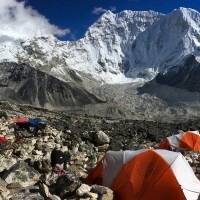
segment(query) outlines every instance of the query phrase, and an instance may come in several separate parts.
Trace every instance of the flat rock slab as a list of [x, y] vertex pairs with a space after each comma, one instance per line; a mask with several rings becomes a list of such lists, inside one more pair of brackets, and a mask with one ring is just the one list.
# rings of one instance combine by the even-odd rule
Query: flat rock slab
[[28, 187], [34, 185], [39, 179], [40, 175], [38, 171], [37, 171], [33, 168], [29, 166], [28, 165], [28, 164], [22, 161], [19, 161], [9, 169], [7, 173], [2, 177], [8, 184], [14, 182], [16, 182], [20, 183], [22, 187]]

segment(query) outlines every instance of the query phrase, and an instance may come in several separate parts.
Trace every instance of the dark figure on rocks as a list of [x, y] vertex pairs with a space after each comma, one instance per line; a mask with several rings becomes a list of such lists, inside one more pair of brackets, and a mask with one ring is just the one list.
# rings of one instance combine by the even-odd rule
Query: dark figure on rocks
[[64, 173], [64, 169], [65, 171], [67, 167], [67, 163], [69, 159], [69, 155], [67, 153], [63, 152], [62, 153], [61, 147], [58, 143], [55, 148], [53, 150], [51, 154], [51, 164], [53, 172], [57, 173], [59, 175], [63, 175]]

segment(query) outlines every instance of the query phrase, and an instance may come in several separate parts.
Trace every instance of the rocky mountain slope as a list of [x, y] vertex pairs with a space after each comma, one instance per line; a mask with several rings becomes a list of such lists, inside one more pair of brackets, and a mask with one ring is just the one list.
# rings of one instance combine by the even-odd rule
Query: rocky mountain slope
[[[29, 199], [37, 199], [41, 200], [46, 199], [56, 200], [65, 199], [113, 199], [113, 192], [108, 188], [96, 185], [84, 185], [84, 179], [91, 170], [102, 157], [107, 150], [136, 150], [144, 148], [156, 148], [161, 140], [165, 137], [174, 134], [180, 129], [185, 130], [189, 127], [193, 127], [200, 128], [200, 124], [199, 119], [195, 121], [188, 121], [172, 123], [164, 123], [148, 121], [127, 120], [115, 120], [108, 118], [92, 117], [69, 115], [58, 112], [51, 112], [44, 109], [40, 109], [29, 106], [23, 106], [6, 102], [0, 102], [0, 135], [7, 138], [8, 142], [0, 144], [0, 199], [10, 199], [14, 200]], [[44, 135], [38, 137], [34, 137], [24, 129], [19, 131], [23, 137], [19, 140], [15, 142], [15, 132], [11, 125], [11, 119], [15, 119], [19, 116], [25, 116], [31, 118], [40, 118], [48, 124]], [[65, 175], [60, 176], [52, 171], [50, 160], [52, 150], [57, 146], [61, 146], [63, 151], [68, 157], [67, 169], [65, 171]], [[196, 176], [200, 178], [199, 163], [200, 165], [199, 153], [187, 150], [179, 149], [192, 166]]]
[[[115, 14], [109, 11], [104, 14], [88, 29], [83, 38], [77, 41], [69, 42], [60, 41], [53, 36], [49, 35], [41, 37], [35, 37], [24, 41], [5, 36], [0, 36], [0, 58], [2, 74], [0, 75], [1, 85], [1, 99], [8, 99], [17, 101], [21, 103], [31, 104], [47, 108], [72, 111], [78, 113], [84, 113], [94, 115], [139, 118], [160, 118], [163, 114], [167, 118], [173, 115], [175, 119], [177, 115], [191, 117], [198, 115], [198, 106], [199, 97], [198, 84], [194, 86], [198, 80], [199, 73], [194, 66], [190, 64], [187, 60], [193, 53], [197, 58], [200, 44], [200, 32], [199, 23], [200, 15], [197, 11], [187, 8], [179, 8], [167, 14], [163, 14], [151, 11], [125, 11]], [[23, 75], [14, 70], [9, 71], [14, 67], [25, 66], [27, 72], [23, 72]], [[153, 79], [159, 73], [165, 74], [162, 78], [160, 74], [156, 77], [156, 81], [150, 82], [143, 87], [143, 84]], [[22, 81], [10, 80], [9, 77], [16, 77], [16, 72]], [[185, 77], [187, 73], [195, 74], [195, 79]], [[73, 106], [73, 109], [68, 109], [69, 106]], [[189, 96], [195, 96], [194, 100]], [[33, 80], [33, 84], [29, 83]], [[48, 92], [44, 91], [48, 88]]]
[[[143, 85], [142, 87], [138, 88], [139, 94], [149, 94], [157, 97], [167, 102], [169, 106], [177, 106], [180, 108], [175, 109], [180, 113], [189, 117], [190, 113], [197, 116], [199, 115], [199, 101], [200, 97], [199, 88], [199, 81], [200, 77], [199, 72], [200, 61], [199, 52], [197, 51], [192, 54], [188, 56], [183, 60], [181, 64], [170, 67], [167, 72], [162, 72], [157, 75], [153, 80]], [[185, 113], [182, 113], [180, 107], [185, 108]]]
[[72, 83], [67, 83], [60, 80], [54, 77], [25, 64], [7, 63], [0, 63], [0, 69], [1, 73], [0, 80], [0, 98], [5, 100], [9, 99], [17, 102], [50, 109], [63, 110], [63, 107], [78, 106], [82, 106], [86, 104], [92, 104], [103, 103], [103, 101], [99, 99], [95, 96], [91, 94], [78, 84]]
[[[167, 85], [175, 87], [180, 88], [186, 89], [192, 92], [200, 92], [199, 86], [200, 76], [199, 77], [200, 71], [200, 57], [194, 54], [195, 55], [190, 55], [185, 61], [183, 65], [179, 66], [174, 66], [169, 69], [166, 73], [161, 73], [156, 76], [156, 80], [158, 83]], [[197, 53], [200, 55], [198, 51]]]

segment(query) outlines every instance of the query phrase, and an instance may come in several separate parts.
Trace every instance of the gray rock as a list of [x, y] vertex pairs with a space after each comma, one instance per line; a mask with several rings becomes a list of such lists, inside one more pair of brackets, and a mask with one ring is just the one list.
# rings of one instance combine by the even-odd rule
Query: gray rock
[[16, 149], [14, 150], [14, 154], [21, 158], [23, 158], [26, 152], [25, 149], [21, 148]]
[[114, 198], [113, 191], [110, 189], [106, 187], [98, 185], [93, 185], [91, 191], [91, 192], [96, 193], [98, 194], [99, 198], [99, 199], [104, 200], [113, 200]]
[[0, 194], [2, 192], [6, 192], [7, 191], [6, 187], [5, 187], [1, 185], [0, 186]]
[[86, 196], [93, 200], [97, 199], [98, 198], [98, 194], [90, 192], [89, 192], [85, 194]]
[[86, 131], [81, 134], [81, 138], [84, 140], [90, 140], [91, 138], [91, 134], [87, 131]]
[[81, 197], [82, 196], [86, 193], [90, 192], [91, 188], [89, 185], [83, 184], [76, 190], [76, 194]]
[[7, 185], [7, 183], [5, 181], [0, 178], [0, 186], [2, 186], [6, 187]]
[[35, 150], [40, 150], [41, 151], [43, 149], [42, 144], [42, 142], [37, 142], [35, 145]]
[[8, 169], [16, 163], [18, 161], [14, 158], [6, 158], [2, 156], [0, 158], [0, 172], [1, 172], [6, 169]]
[[50, 194], [48, 198], [50, 200], [61, 200], [61, 198], [60, 197], [56, 195], [52, 195]]
[[60, 197], [65, 198], [70, 196], [74, 194], [75, 194], [76, 190], [81, 184], [80, 180], [79, 179], [75, 174], [70, 173], [63, 176], [60, 176], [57, 181], [56, 183], [56, 187], [55, 189], [57, 193], [58, 193]]
[[7, 185], [7, 189], [21, 189], [22, 187], [20, 183], [16, 182], [13, 182]]
[[42, 184], [40, 186], [40, 194], [44, 197], [46, 198], [50, 196], [49, 188], [46, 186], [48, 185]]
[[35, 169], [28, 166], [28, 164], [23, 162], [24, 161], [19, 161], [8, 170], [8, 172], [6, 172], [2, 178], [3, 179], [8, 183], [17, 182], [21, 184], [23, 186], [21, 187], [26, 187], [34, 185], [39, 179], [40, 175]]
[[116, 140], [116, 141], [111, 142], [111, 145], [109, 147], [110, 150], [117, 151], [123, 150], [124, 146], [124, 145], [120, 140]]
[[[66, 82], [59, 79], [46, 73], [29, 66], [25, 64], [9, 63], [0, 63], [0, 68], [2, 76], [3, 74], [10, 77], [7, 82], [6, 87], [0, 88], [1, 94], [5, 99], [9, 99], [15, 101], [40, 107], [46, 107], [50, 108], [59, 109], [69, 106], [81, 105], [97, 103], [102, 103], [104, 102], [94, 95], [90, 93], [82, 87], [77, 84], [76, 85], [69, 82]], [[13, 85], [17, 85], [16, 84], [20, 87], [13, 89]], [[0, 81], [3, 81], [1, 76]]]
[[110, 142], [110, 138], [102, 131], [101, 130], [97, 132], [94, 132], [93, 135], [93, 140], [94, 142], [97, 146], [100, 145], [108, 144]]
[[0, 199], [2, 200], [6, 200], [10, 198], [7, 198], [10, 193], [10, 191], [3, 187], [1, 187], [0, 195]]
[[103, 152], [107, 151], [108, 147], [109, 149], [109, 144], [103, 144], [105, 145], [98, 146], [98, 152]]
[[11, 200], [44, 200], [44, 196], [43, 198], [39, 193], [24, 193], [20, 192], [22, 193], [15, 194], [10, 198], [8, 199]]

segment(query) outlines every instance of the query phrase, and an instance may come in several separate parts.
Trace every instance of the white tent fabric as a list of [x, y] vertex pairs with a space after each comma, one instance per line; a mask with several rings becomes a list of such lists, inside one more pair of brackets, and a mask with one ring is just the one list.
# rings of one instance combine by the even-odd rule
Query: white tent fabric
[[199, 131], [188, 131], [191, 132], [200, 136]]
[[172, 171], [173, 169], [174, 174], [180, 185], [183, 190], [185, 196], [187, 200], [197, 200], [199, 195], [200, 195], [200, 182], [194, 174], [194, 173], [190, 166], [183, 156], [180, 154], [173, 164], [171, 165]]
[[168, 137], [167, 138], [172, 149], [172, 150], [178, 147], [179, 145], [179, 143], [184, 133], [182, 133]]
[[171, 167], [172, 164], [177, 158], [180, 154], [179, 152], [175, 152], [166, 150], [162, 150], [158, 149], [160, 150], [153, 150], [160, 155], [162, 158], [163, 156], [163, 158]]
[[143, 152], [148, 151], [145, 149], [141, 149], [143, 150], [133, 151], [108, 151], [105, 156], [105, 159], [103, 165], [103, 185], [107, 187], [110, 187], [114, 179], [120, 170], [122, 168], [123, 164], [127, 163], [128, 161], [137, 155], [138, 155]]
[[193, 170], [192, 169], [181, 153], [168, 151], [166, 150], [156, 150], [156, 152], [164, 158], [168, 163], [170, 165], [173, 172], [180, 185], [183, 190], [185, 196], [187, 200], [197, 200], [199, 195], [200, 195], [200, 182], [194, 174]]
[[[172, 150], [180, 146], [179, 145], [181, 139], [186, 132], [181, 132], [181, 133], [167, 137], [167, 138], [172, 149]], [[193, 133], [200, 136], [199, 131], [189, 131], [187, 132]]]
[[[200, 196], [200, 182], [196, 177], [192, 169], [181, 153], [164, 150], [153, 150], [162, 157], [169, 165], [174, 173], [175, 176], [180, 185], [187, 200], [198, 200], [198, 196]], [[124, 164], [134, 157], [148, 150], [149, 149], [140, 149], [142, 150], [134, 151], [108, 151], [105, 156], [105, 158], [103, 164], [103, 185], [109, 187], [110, 187], [114, 179]]]

